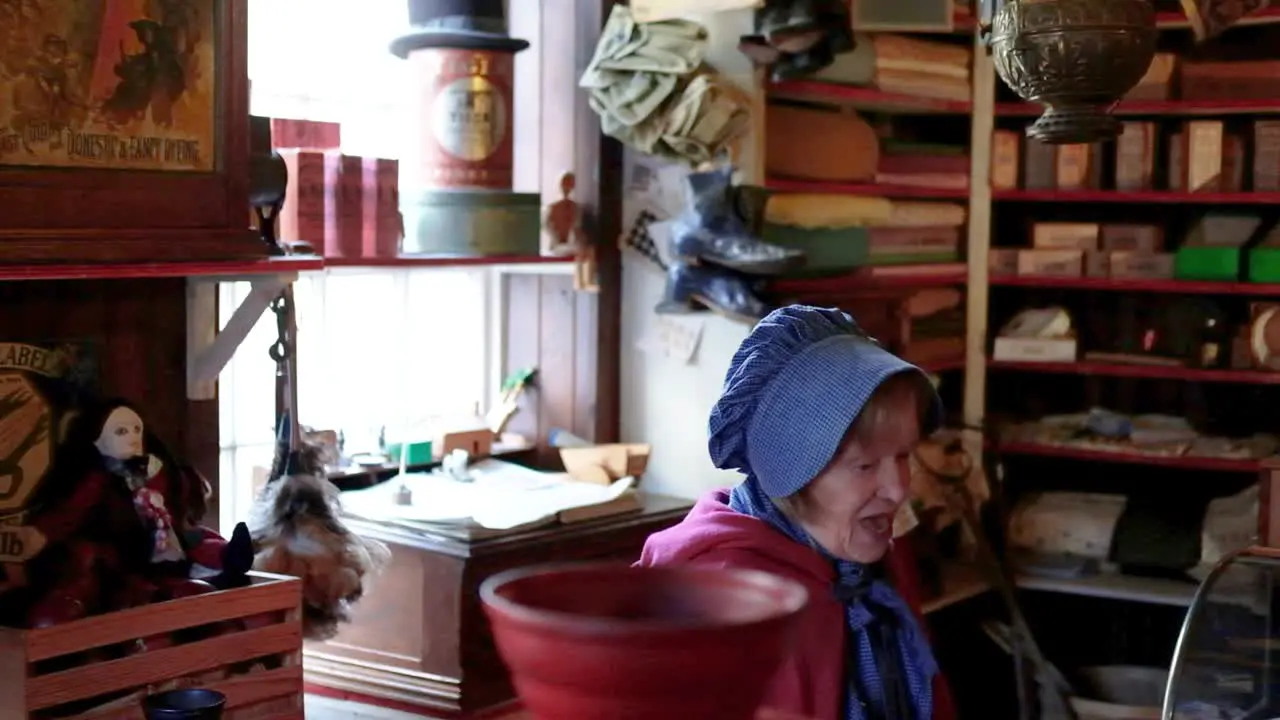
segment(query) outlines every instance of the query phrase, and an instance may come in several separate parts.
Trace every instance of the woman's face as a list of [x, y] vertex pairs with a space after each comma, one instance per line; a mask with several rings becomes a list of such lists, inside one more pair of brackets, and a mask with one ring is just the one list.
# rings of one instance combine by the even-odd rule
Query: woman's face
[[886, 553], [893, 535], [894, 517], [907, 497], [910, 479], [909, 458], [920, 439], [920, 411], [917, 391], [911, 385], [894, 383], [874, 410], [878, 415], [869, 432], [853, 432], [832, 461], [798, 496], [798, 519], [816, 542], [837, 558], [866, 564], [879, 561]]

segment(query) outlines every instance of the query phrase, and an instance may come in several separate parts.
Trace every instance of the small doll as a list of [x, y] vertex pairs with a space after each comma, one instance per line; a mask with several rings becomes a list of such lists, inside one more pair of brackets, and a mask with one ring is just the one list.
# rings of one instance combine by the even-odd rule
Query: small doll
[[32, 522], [47, 539], [47, 547], [33, 562], [39, 568], [30, 577], [48, 577], [28, 620], [32, 626], [41, 626], [193, 592], [242, 583], [253, 553], [246, 532], [235, 546], [199, 524], [206, 507], [208, 484], [191, 469], [180, 466], [146, 428], [138, 411], [124, 400], [104, 401], [74, 419], [37, 502]]

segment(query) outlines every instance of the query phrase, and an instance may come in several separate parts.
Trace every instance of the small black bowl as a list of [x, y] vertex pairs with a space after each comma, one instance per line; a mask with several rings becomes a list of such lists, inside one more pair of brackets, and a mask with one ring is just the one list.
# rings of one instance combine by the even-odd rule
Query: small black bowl
[[223, 710], [226, 700], [225, 695], [216, 691], [199, 688], [189, 688], [162, 692], [145, 697], [142, 702], [145, 720], [220, 720], [223, 715]]

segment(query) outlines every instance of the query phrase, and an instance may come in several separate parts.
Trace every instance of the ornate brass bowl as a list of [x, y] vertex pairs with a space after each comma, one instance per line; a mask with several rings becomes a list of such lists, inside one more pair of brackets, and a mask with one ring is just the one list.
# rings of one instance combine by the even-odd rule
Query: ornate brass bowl
[[1003, 4], [993, 17], [990, 41], [994, 66], [1003, 81], [1023, 99], [1045, 105], [1045, 112], [1026, 132], [1031, 137], [1050, 144], [1084, 143], [1115, 137], [1120, 133], [1120, 123], [1109, 114], [1114, 104], [1143, 77], [1155, 53], [1157, 35], [1154, 10], [1148, 0], [1011, 0]]

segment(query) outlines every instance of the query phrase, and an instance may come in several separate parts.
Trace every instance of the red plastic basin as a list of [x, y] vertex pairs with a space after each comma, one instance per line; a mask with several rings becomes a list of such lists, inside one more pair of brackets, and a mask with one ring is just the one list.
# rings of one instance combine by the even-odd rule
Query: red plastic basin
[[794, 623], [807, 600], [807, 590], [793, 581], [756, 571], [698, 567], [640, 568], [608, 564], [535, 566], [502, 573], [487, 579], [479, 590], [499, 649], [525, 707], [540, 720], [669, 720], [677, 718], [753, 719], [775, 670], [788, 651]]

